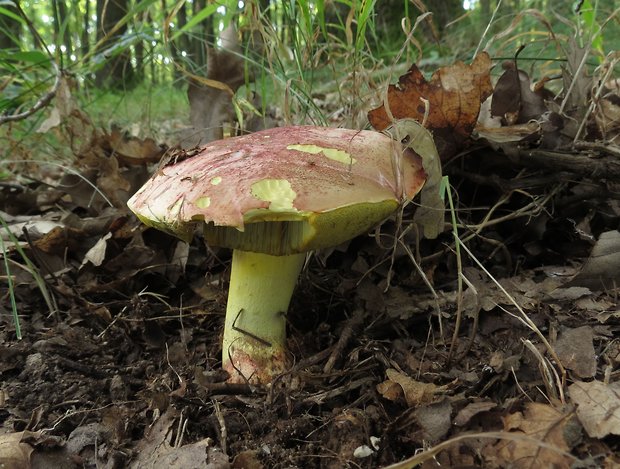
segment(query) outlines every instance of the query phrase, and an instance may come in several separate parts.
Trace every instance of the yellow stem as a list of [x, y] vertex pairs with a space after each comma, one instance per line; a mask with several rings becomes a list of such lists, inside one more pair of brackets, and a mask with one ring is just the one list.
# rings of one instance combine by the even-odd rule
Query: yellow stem
[[269, 383], [275, 375], [284, 371], [287, 367], [286, 342], [286, 317], [291, 297], [304, 262], [305, 254], [297, 254], [285, 256], [273, 256], [265, 254], [237, 250], [233, 251], [229, 294], [226, 315], [223, 342], [223, 366], [231, 375], [231, 382]]

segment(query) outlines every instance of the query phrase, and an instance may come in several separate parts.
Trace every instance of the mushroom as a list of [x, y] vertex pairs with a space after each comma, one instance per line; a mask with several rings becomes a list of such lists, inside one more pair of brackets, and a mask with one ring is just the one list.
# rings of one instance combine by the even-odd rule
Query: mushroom
[[334, 246], [366, 232], [394, 213], [401, 204], [415, 196], [424, 184], [426, 176], [419, 156], [384, 134], [376, 132], [306, 126], [295, 126], [270, 129], [243, 136], [213, 142], [197, 150], [195, 155], [160, 168], [144, 186], [129, 200], [128, 205], [143, 223], [190, 241], [197, 226], [201, 226], [207, 245], [233, 248], [230, 283], [222, 346], [222, 366], [230, 375], [230, 382], [270, 383], [275, 376], [285, 371], [290, 361], [286, 349], [286, 315], [293, 292], [308, 251]]

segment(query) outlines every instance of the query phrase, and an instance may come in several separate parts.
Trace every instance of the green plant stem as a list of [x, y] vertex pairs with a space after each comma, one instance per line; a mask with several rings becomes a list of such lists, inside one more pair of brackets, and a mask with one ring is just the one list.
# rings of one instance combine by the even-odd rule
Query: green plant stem
[[[0, 224], [5, 231], [10, 241], [12, 242], [15, 249], [25, 263], [25, 267], [21, 266], [32, 276], [47, 305], [50, 314], [56, 313], [58, 309], [55, 298], [50, 292], [44, 279], [40, 274], [37, 267], [35, 266], [26, 254], [15, 235], [11, 232], [5, 220], [0, 216]], [[16, 335], [18, 339], [22, 338], [20, 325], [14, 293], [14, 287], [9, 268], [9, 263], [8, 252], [4, 244], [4, 241], [0, 240], [0, 252], [3, 256], [8, 279], [9, 294], [10, 296], [13, 315], [15, 321]]]
[[286, 314], [297, 280], [305, 259], [305, 254], [297, 254], [286, 256], [273, 256], [265, 254], [237, 250], [233, 251], [229, 294], [226, 315], [222, 354], [223, 368], [231, 374], [230, 382], [268, 383], [287, 368], [286, 339]]
[[8, 291], [10, 300], [11, 307], [14, 323], [16, 336], [19, 341], [22, 337], [20, 323], [18, 314], [16, 301], [14, 292], [14, 288], [12, 276], [8, 260], [8, 254], [3, 241], [0, 236], [0, 252], [2, 252], [5, 269], [7, 280]]
[[455, 249], [457, 265], [457, 307], [456, 322], [448, 356], [447, 361], [449, 364], [453, 358], [459, 332], [462, 316], [463, 292], [463, 284], [462, 261], [460, 249], [461, 242], [459, 237], [457, 220], [451, 193], [451, 187], [447, 176], [443, 176], [443, 182], [447, 190], [446, 191], [450, 209], [453, 235], [455, 242]]

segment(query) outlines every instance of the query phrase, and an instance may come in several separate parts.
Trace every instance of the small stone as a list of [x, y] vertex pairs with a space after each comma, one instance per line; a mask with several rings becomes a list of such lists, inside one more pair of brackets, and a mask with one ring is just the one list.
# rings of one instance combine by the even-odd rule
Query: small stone
[[353, 456], [357, 458], [365, 458], [371, 456], [374, 452], [374, 450], [370, 448], [370, 447], [366, 445], [363, 445], [356, 448], [353, 453]]

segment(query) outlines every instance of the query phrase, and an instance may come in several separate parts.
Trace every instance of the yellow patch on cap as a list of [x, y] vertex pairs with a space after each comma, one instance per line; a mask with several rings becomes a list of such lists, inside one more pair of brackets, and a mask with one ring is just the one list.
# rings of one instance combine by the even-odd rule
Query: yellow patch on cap
[[219, 185], [222, 181], [222, 177], [218, 176], [215, 176], [217, 177], [213, 177], [210, 181], [210, 184], [215, 185]]
[[348, 165], [355, 164], [357, 160], [351, 156], [347, 151], [330, 148], [326, 148], [311, 144], [294, 144], [287, 146], [287, 149], [299, 151], [314, 154], [323, 153], [324, 156], [332, 160]]
[[293, 190], [289, 181], [285, 179], [265, 179], [254, 183], [251, 187], [251, 192], [254, 197], [258, 199], [269, 203], [269, 210], [274, 211], [298, 211], [293, 207], [293, 203], [297, 195], [295, 191]]
[[206, 196], [203, 196], [195, 200], [195, 204], [198, 208], [203, 209], [207, 208], [209, 207], [211, 202], [210, 197]]

